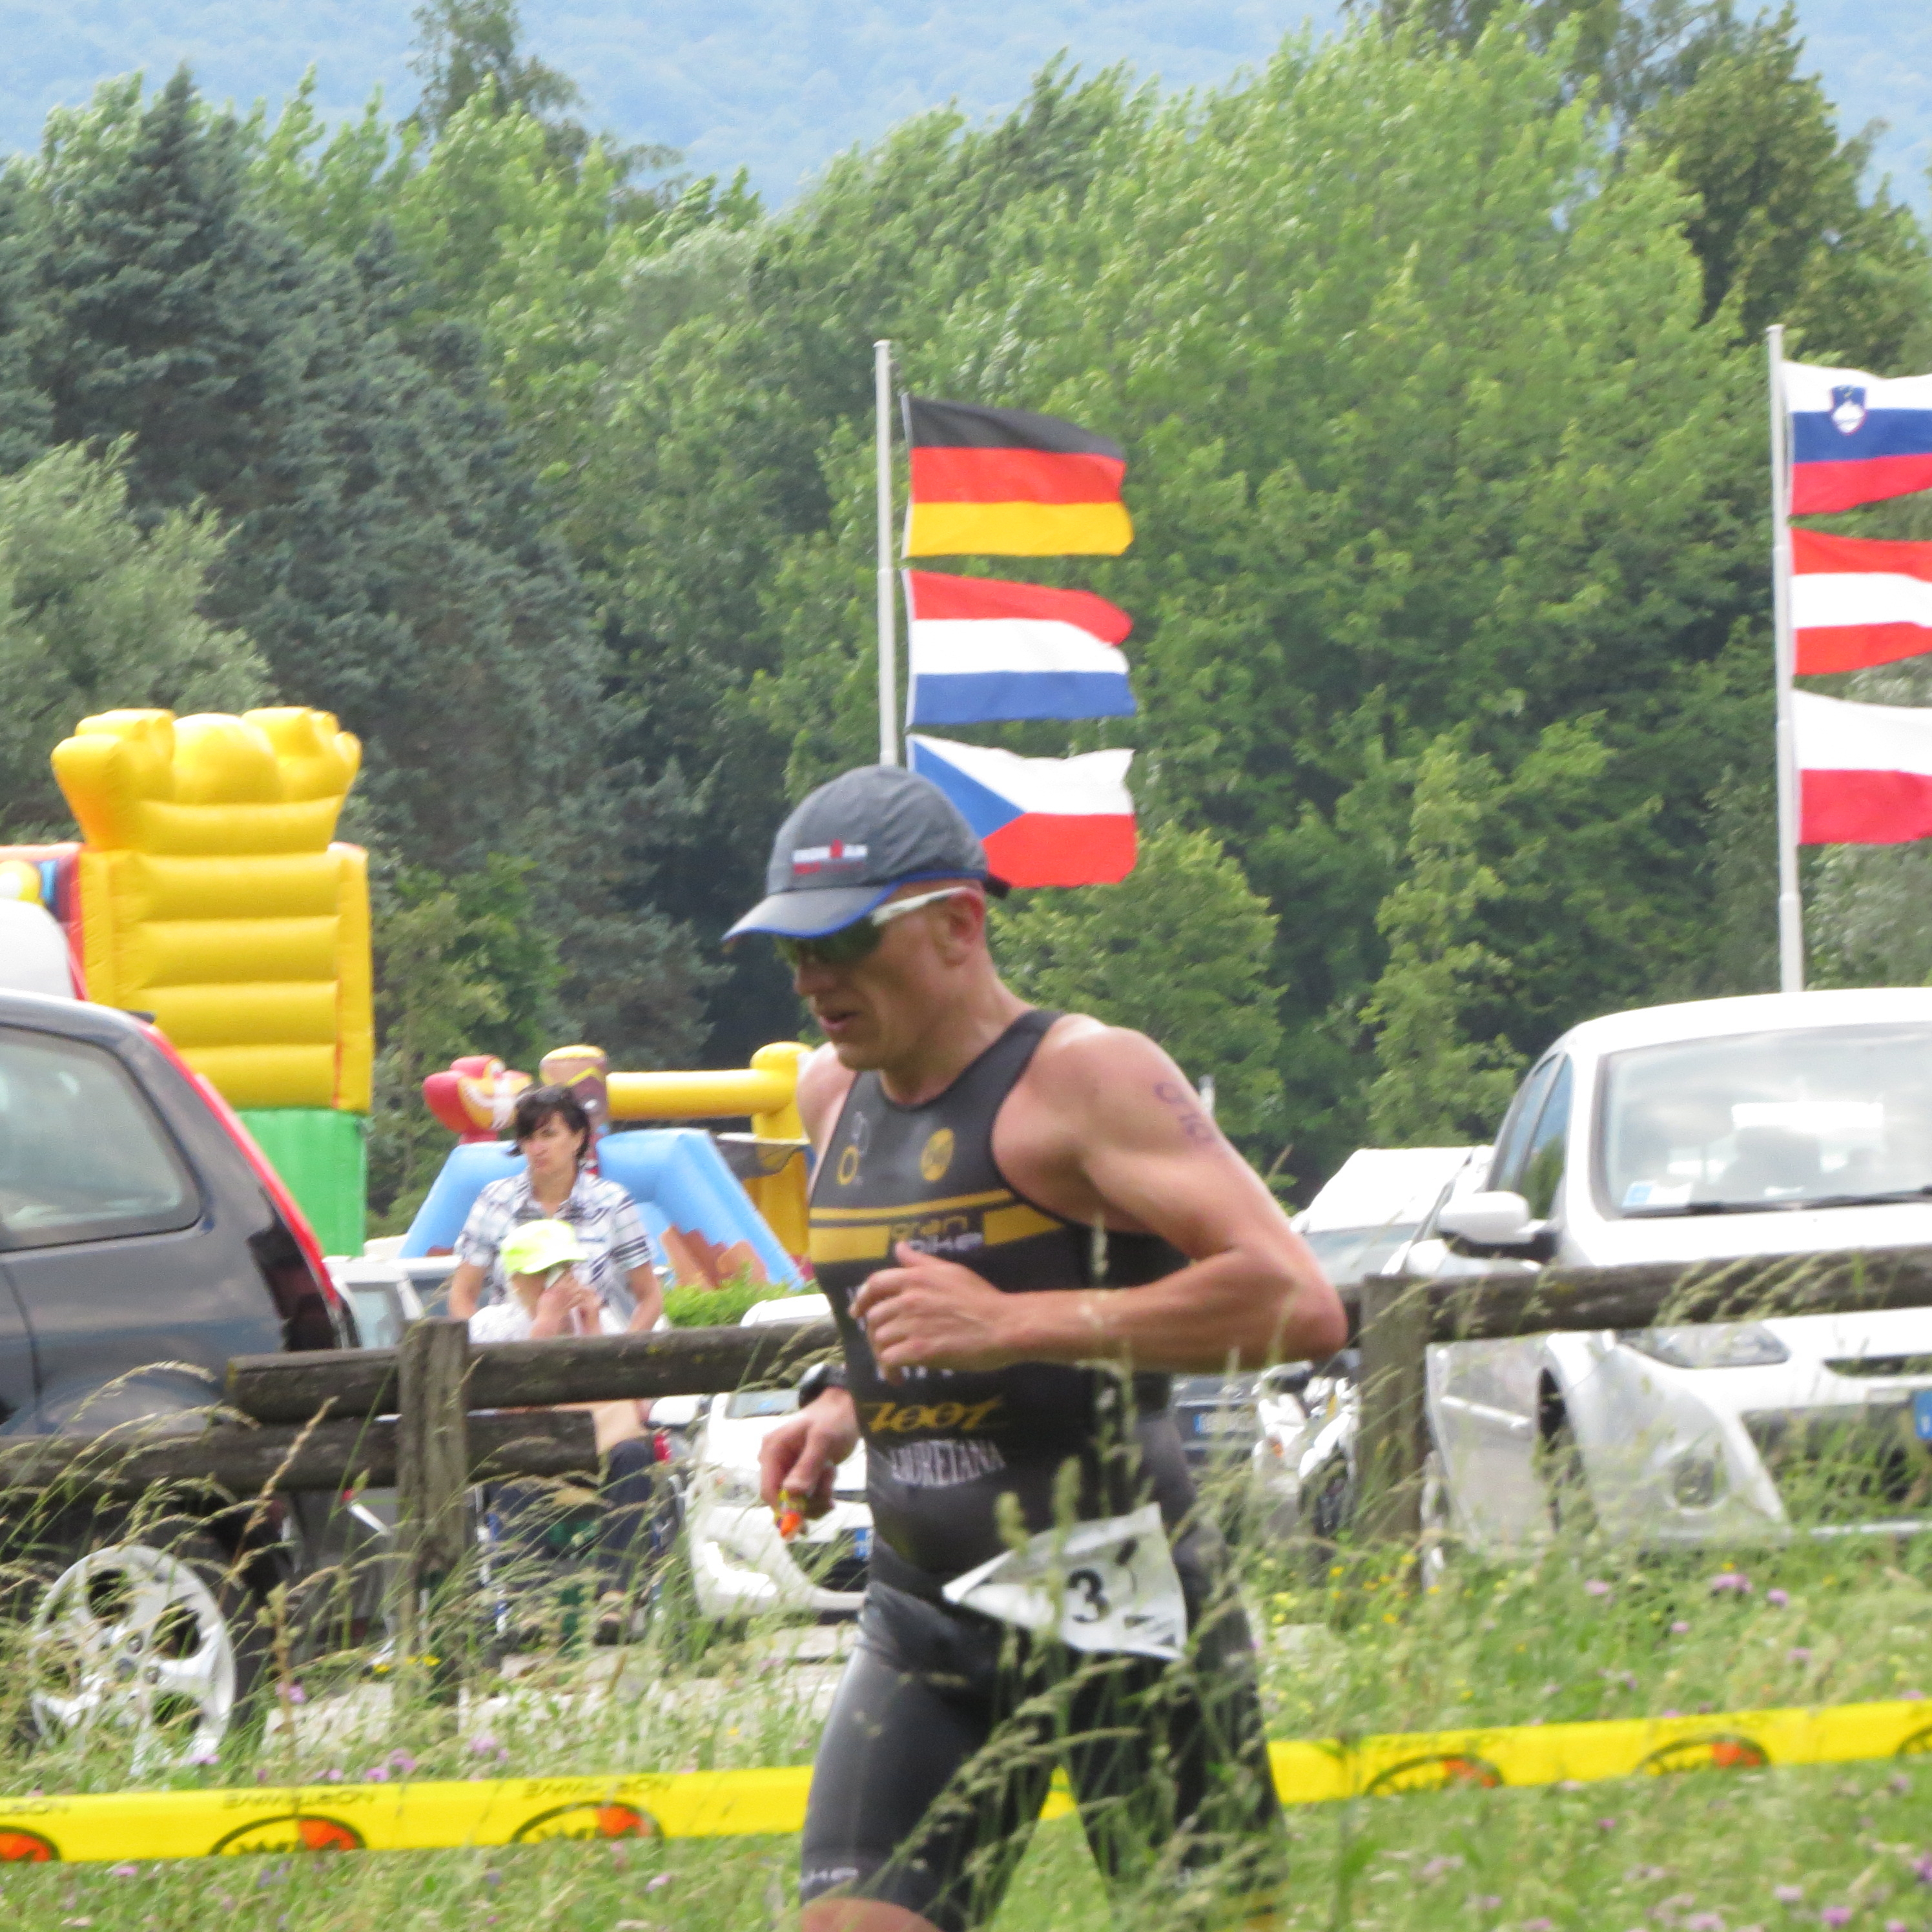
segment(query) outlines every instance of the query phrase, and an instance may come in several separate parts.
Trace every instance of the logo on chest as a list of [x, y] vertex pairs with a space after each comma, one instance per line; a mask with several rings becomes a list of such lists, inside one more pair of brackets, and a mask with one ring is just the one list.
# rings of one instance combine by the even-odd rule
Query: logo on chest
[[919, 1168], [921, 1176], [928, 1184], [937, 1183], [944, 1177], [950, 1165], [955, 1150], [955, 1136], [952, 1129], [942, 1127], [934, 1131], [927, 1139], [919, 1156]]

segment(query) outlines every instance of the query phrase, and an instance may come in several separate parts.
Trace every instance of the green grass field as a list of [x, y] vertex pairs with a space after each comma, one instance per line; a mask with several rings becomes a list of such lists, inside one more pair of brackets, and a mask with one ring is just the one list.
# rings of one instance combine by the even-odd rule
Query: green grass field
[[[1264, 1629], [1270, 1733], [1300, 1737], [1932, 1695], [1932, 1543], [1886, 1540], [1638, 1562], [1581, 1544], [1509, 1570], [1453, 1562], [1436, 1588], [1418, 1594], [1368, 1558], [1343, 1560], [1315, 1583], [1252, 1558], [1246, 1588]], [[1932, 1927], [1932, 1759], [1816, 1768], [1705, 1774], [1515, 1792], [1463, 1790], [1300, 1808], [1291, 1814], [1295, 1876], [1284, 1922], [1310, 1932], [1344, 1927], [1728, 1932], [1796, 1926]], [[728, 1932], [795, 1924], [794, 1840], [758, 1838], [68, 1868], [0, 1866], [0, 1925], [31, 1931], [412, 1932], [412, 1928], [596, 1928], [596, 1932]], [[174, 1785], [346, 1778], [695, 1768], [807, 1761], [832, 1666], [778, 1655], [778, 1632], [760, 1630], [689, 1660], [648, 1642], [616, 1652], [561, 1649], [473, 1690], [459, 1712], [398, 1703], [347, 1658], [296, 1672], [257, 1751], [166, 1778]], [[1041, 1828], [998, 1923], [1001, 1932], [1168, 1927], [1172, 1905], [1129, 1900], [1111, 1911], [1071, 1821]], [[14, 1745], [0, 1761], [6, 1791], [116, 1790], [129, 1778], [125, 1749], [104, 1736], [80, 1748]], [[8, 1669], [0, 1694], [19, 1710], [23, 1676]]]

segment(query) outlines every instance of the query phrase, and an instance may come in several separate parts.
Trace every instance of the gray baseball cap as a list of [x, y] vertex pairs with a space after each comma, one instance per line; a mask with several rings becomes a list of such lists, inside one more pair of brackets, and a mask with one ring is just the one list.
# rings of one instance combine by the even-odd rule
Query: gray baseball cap
[[932, 782], [900, 766], [873, 766], [850, 770], [814, 790], [788, 816], [775, 838], [766, 875], [766, 896], [724, 935], [727, 941], [754, 932], [803, 940], [824, 937], [866, 916], [902, 885], [922, 880], [970, 878], [982, 881], [994, 896], [1004, 896], [1008, 886], [991, 874], [983, 846], [959, 811]]

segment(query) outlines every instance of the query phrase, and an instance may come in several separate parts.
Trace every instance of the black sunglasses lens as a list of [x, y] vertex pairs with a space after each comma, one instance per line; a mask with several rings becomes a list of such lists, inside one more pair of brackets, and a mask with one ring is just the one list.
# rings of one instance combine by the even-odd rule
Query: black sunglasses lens
[[779, 952], [794, 970], [808, 960], [835, 966], [851, 964], [868, 956], [878, 946], [883, 931], [868, 915], [848, 926], [820, 938], [808, 940], [782, 938], [776, 940]]

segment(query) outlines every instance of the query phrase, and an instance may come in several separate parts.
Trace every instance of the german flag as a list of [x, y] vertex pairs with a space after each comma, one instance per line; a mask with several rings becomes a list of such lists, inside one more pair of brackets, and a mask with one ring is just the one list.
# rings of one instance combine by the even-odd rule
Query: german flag
[[1038, 414], [908, 397], [906, 410], [911, 459], [911, 494], [904, 553], [909, 556], [973, 554], [1010, 555], [1120, 554], [1132, 540], [1132, 526], [1120, 496], [1126, 460], [1119, 445], [1063, 420]]

